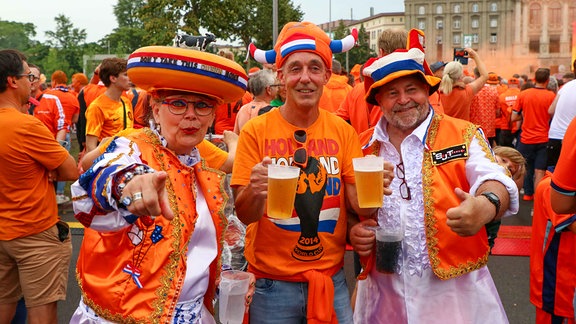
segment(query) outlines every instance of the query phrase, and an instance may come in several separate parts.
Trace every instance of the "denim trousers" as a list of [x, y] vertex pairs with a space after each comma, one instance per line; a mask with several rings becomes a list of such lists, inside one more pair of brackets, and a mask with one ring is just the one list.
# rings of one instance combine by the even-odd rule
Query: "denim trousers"
[[[256, 290], [250, 308], [250, 324], [297, 324], [306, 323], [307, 304], [308, 292], [308, 283], [304, 282], [291, 282], [267, 279], [258, 279], [256, 282]], [[335, 293], [334, 300], [334, 306], [339, 324], [353, 324], [353, 314], [350, 302], [350, 298], [345, 276], [343, 269], [340, 269], [332, 278]]]

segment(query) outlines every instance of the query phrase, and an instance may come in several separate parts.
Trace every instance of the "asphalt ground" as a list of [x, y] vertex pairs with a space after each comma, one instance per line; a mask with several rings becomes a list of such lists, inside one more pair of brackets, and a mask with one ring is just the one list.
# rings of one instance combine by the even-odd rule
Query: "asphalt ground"
[[[490, 256], [488, 266], [496, 285], [511, 324], [535, 323], [535, 308], [529, 301], [529, 258], [521, 256]], [[58, 323], [68, 323], [80, 300], [80, 291], [76, 279], [75, 266], [83, 236], [83, 227], [74, 218], [70, 202], [59, 206], [60, 216], [71, 225], [73, 251], [72, 260], [69, 270], [67, 300], [59, 303], [58, 308]], [[503, 219], [503, 225], [517, 225], [530, 226], [532, 202], [521, 201], [520, 212], [516, 215]], [[352, 252], [346, 252], [345, 259], [345, 270], [350, 291], [354, 288], [355, 282]]]

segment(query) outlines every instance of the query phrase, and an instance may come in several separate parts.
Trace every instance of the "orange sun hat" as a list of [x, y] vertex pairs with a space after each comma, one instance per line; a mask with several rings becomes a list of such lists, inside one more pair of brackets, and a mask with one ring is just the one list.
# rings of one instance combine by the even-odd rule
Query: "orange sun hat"
[[160, 90], [176, 90], [196, 93], [206, 95], [216, 99], [220, 103], [234, 102], [243, 96], [246, 91], [248, 77], [245, 71], [240, 65], [233, 61], [217, 55], [192, 49], [163, 46], [146, 46], [138, 49], [131, 54], [128, 59], [127, 73], [131, 81], [138, 87], [149, 92]]

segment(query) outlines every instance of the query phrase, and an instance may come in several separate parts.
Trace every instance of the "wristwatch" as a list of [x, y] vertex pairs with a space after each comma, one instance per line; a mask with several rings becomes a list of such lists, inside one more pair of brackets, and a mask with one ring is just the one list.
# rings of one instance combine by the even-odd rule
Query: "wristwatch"
[[496, 212], [494, 218], [496, 218], [499, 213], [501, 204], [499, 197], [494, 193], [492, 192], [484, 192], [480, 194], [487, 198], [489, 202], [493, 204], [495, 206]]

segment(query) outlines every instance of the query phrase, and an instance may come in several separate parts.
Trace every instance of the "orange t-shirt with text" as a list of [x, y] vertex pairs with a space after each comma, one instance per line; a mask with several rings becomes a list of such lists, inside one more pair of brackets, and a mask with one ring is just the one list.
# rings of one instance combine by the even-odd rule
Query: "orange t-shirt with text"
[[[308, 166], [300, 171], [298, 186], [292, 217], [288, 219], [277, 219], [269, 217], [265, 213], [259, 221], [249, 225], [246, 234], [245, 256], [252, 268], [258, 272], [276, 277], [291, 278], [313, 269], [321, 272], [342, 264], [345, 249], [347, 222], [345, 188], [346, 183], [355, 183], [351, 158], [362, 156], [358, 136], [352, 127], [340, 118], [323, 109], [319, 109], [319, 117], [306, 131], [306, 151], [308, 158]], [[239, 138], [231, 181], [231, 187], [245, 186], [249, 184], [252, 168], [261, 161], [265, 156], [269, 156], [274, 164], [290, 165], [292, 161], [294, 153], [299, 144], [293, 139], [294, 131], [301, 129], [287, 122], [282, 116], [280, 110], [276, 109], [250, 120], [242, 129]]]

